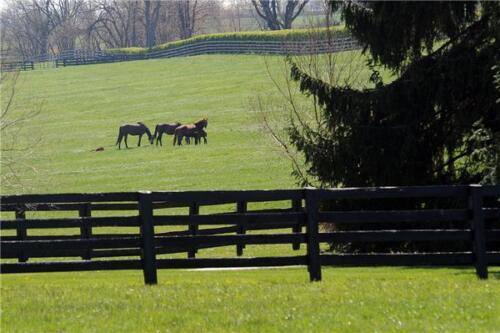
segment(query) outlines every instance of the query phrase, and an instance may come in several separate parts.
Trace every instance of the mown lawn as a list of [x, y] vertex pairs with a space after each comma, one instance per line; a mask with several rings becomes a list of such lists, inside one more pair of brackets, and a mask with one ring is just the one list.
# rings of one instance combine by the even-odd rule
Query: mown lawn
[[500, 267], [490, 268], [490, 279], [486, 281], [477, 280], [472, 269], [354, 268], [323, 269], [323, 282], [309, 283], [306, 268], [298, 268], [233, 271], [210, 271], [162, 270], [159, 274], [159, 284], [155, 286], [143, 286], [141, 271], [31, 274], [31, 275], [2, 276], [2, 312], [1, 327], [4, 332], [313, 332], [499, 332], [500, 325]]

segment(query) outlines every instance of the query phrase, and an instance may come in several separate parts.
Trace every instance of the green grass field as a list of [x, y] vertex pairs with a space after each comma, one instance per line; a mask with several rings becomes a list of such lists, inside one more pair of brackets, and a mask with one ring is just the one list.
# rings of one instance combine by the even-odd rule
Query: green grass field
[[[278, 57], [264, 58], [259, 56], [217, 55], [141, 61], [40, 70], [22, 73], [18, 82], [11, 117], [39, 108], [40, 112], [36, 117], [30, 118], [13, 131], [2, 133], [2, 142], [9, 142], [14, 131], [19, 148], [31, 147], [26, 151], [3, 152], [3, 157], [15, 157], [17, 175], [13, 184], [4, 182], [1, 188], [1, 194], [24, 193], [48, 193], [159, 190], [216, 189], [271, 189], [296, 187], [296, 181], [291, 175], [292, 165], [265, 131], [259, 115], [252, 106], [252, 102], [258, 95], [282, 103], [266, 69], [265, 62], [269, 62], [273, 78], [279, 78], [283, 61]], [[172, 136], [165, 137], [163, 147], [150, 146], [144, 136], [140, 149], [136, 147], [137, 137], [129, 137], [129, 149], [118, 150], [115, 146], [119, 126], [124, 123], [145, 122], [153, 132], [155, 124], [179, 121], [183, 123], [192, 122], [202, 117], [208, 117], [208, 145], [172, 147]], [[105, 147], [104, 152], [93, 152], [97, 147]], [[353, 57], [348, 52], [339, 61]], [[362, 75], [370, 75], [365, 70]]]
[[[40, 107], [40, 113], [9, 132], [2, 132], [2, 158], [16, 159], [16, 182], [1, 184], [1, 194], [160, 190], [293, 188], [297, 185], [291, 174], [291, 164], [262, 129], [260, 117], [250, 105], [257, 94], [280, 103], [266, 70], [263, 58], [256, 56], [224, 56], [216, 55], [40, 70], [22, 73], [17, 87], [11, 118]], [[164, 270], [159, 272], [159, 286], [144, 287], [141, 271], [1, 275], [1, 332], [235, 332], [330, 332], [361, 331], [384, 332], [399, 331], [424, 332], [499, 332], [500, 269], [492, 267], [489, 281], [477, 281], [473, 269], [430, 269], [380, 268], [324, 269], [322, 283], [309, 283], [306, 267], [297, 268], [233, 271], [212, 271]], [[172, 147], [171, 137], [164, 138], [164, 147], [150, 146], [143, 137], [143, 147], [136, 148], [136, 138], [129, 137], [130, 149], [119, 150], [114, 146], [120, 124], [143, 121], [153, 129], [156, 122], [187, 122], [208, 116], [208, 145]], [[244, 256], [301, 255], [305, 249], [295, 252], [284, 246], [247, 246]], [[234, 256], [235, 246], [199, 251], [199, 258]], [[269, 58], [274, 76], [279, 77], [280, 58]], [[18, 149], [10, 151], [3, 150], [12, 138], [18, 139]], [[97, 147], [105, 147], [104, 152], [93, 152]], [[235, 209], [226, 205], [214, 209]], [[162, 257], [186, 257], [180, 254]], [[9, 172], [3, 167], [2, 177]], [[263, 206], [252, 204], [249, 209]]]
[[348, 268], [323, 270], [323, 282], [310, 284], [305, 268], [234, 271], [159, 271], [159, 285], [153, 287], [143, 286], [141, 272], [118, 272], [60, 273], [2, 276], [2, 332], [455, 332], [498, 332], [500, 327], [500, 269], [494, 269], [488, 282], [477, 280], [472, 269]]
[[[21, 137], [32, 136], [32, 153], [22, 162], [29, 167], [23, 169], [19, 176], [24, 192], [44, 193], [155, 190], [206, 189], [285, 188], [294, 186], [294, 181], [290, 175], [291, 165], [276, 149], [260, 129], [258, 118], [249, 108], [249, 100], [258, 92], [264, 92], [270, 88], [261, 57], [237, 56], [211, 57], [203, 57], [118, 63], [22, 73], [14, 110], [34, 108], [41, 104], [41, 113], [21, 127]], [[172, 136], [165, 138], [163, 148], [151, 146], [143, 136], [143, 146], [136, 148], [137, 137], [129, 137], [129, 149], [118, 150], [115, 146], [119, 126], [124, 123], [145, 122], [153, 132], [156, 123], [179, 121], [183, 123], [191, 122], [205, 116], [209, 118], [209, 145], [172, 147]], [[17, 189], [2, 185], [2, 193], [11, 193]], [[102, 146], [105, 152], [92, 152]]]

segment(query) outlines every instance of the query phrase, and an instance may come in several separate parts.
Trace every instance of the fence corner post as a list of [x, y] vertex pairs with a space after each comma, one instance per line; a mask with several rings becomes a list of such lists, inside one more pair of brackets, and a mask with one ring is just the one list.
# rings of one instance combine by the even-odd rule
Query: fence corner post
[[142, 240], [141, 256], [143, 268], [145, 284], [157, 284], [157, 277], [156, 254], [154, 233], [153, 210], [151, 192], [147, 191], [140, 191], [138, 195], [139, 217], [141, 222], [141, 226], [140, 228]]
[[319, 246], [318, 227], [319, 222], [317, 217], [319, 205], [318, 204], [317, 190], [307, 188], [309, 189], [305, 189], [306, 204], [307, 218], [307, 255], [308, 269], [311, 281], [321, 281], [321, 267]]
[[481, 279], [488, 279], [488, 264], [486, 256], [485, 233], [483, 207], [482, 189], [481, 185], [469, 185], [469, 207], [472, 213], [471, 228], [473, 235], [473, 248], [474, 262], [477, 276]]

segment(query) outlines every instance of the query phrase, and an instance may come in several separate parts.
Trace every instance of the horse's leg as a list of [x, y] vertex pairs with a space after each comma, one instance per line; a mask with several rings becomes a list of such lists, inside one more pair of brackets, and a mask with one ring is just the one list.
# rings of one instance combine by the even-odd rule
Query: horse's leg
[[120, 145], [121, 145], [122, 136], [123, 136], [121, 132], [121, 131], [120, 129], [119, 134], [117, 139], [117, 143], [116, 141], [115, 145], [119, 145], [119, 149], [121, 149]]
[[142, 133], [140, 136], [139, 134], [138, 147], [140, 147], [142, 137]]
[[[160, 146], [162, 146], [162, 139], [163, 133], [162, 131], [159, 135], [159, 138]], [[158, 145], [158, 140], [157, 143]]]
[[119, 147], [120, 150], [121, 148], [121, 142], [123, 137], [122, 133], [119, 133], [118, 140], [117, 138], [117, 143]]
[[127, 149], [129, 148], [128, 145], [127, 138], [128, 140], [128, 134], [125, 134], [124, 139], [125, 144]]

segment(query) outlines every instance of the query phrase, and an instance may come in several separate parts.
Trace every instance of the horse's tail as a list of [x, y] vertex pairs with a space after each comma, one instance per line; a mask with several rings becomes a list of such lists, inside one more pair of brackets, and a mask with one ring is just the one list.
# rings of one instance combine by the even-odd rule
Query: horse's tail
[[115, 145], [115, 146], [119, 144], [120, 143], [121, 135], [122, 137], [121, 129], [120, 127], [118, 137], [116, 142]]

